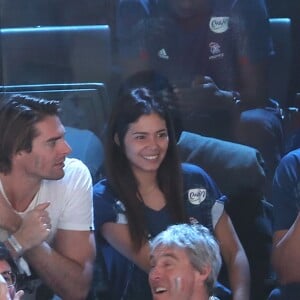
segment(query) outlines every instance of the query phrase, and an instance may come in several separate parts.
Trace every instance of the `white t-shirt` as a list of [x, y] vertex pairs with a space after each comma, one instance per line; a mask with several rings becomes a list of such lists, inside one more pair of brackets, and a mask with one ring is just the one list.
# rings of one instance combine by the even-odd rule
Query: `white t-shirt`
[[[92, 194], [92, 182], [90, 173], [88, 169], [80, 160], [72, 158], [66, 158], [64, 170], [65, 174], [63, 178], [59, 180], [43, 180], [40, 189], [28, 207], [24, 212], [18, 213], [21, 217], [41, 203], [50, 202], [49, 208], [47, 208], [51, 221], [51, 231], [48, 240], [50, 244], [57, 230], [57, 229], [87, 231], [93, 229], [93, 217]], [[3, 241], [7, 239], [7, 232], [0, 228], [0, 240]], [[5, 196], [1, 180], [0, 182], [0, 190]]]
[[[28, 207], [25, 212], [16, 212], [22, 217], [40, 203], [49, 202], [51, 203], [47, 209], [51, 220], [51, 231], [47, 240], [50, 245], [58, 228], [59, 229], [69, 230], [88, 231], [94, 229], [93, 220], [92, 189], [92, 181], [90, 173], [88, 169], [80, 160], [72, 158], [66, 158], [64, 170], [65, 174], [63, 178], [59, 180], [43, 180], [40, 189]], [[17, 262], [17, 264], [21, 273], [27, 273], [29, 270], [26, 261], [21, 257]], [[0, 240], [3, 241], [8, 238], [8, 233], [4, 230], [0, 228]], [[35, 299], [35, 291], [32, 295], [26, 293], [22, 299], [27, 300]], [[38, 278], [33, 284], [34, 290], [40, 284], [40, 280]], [[1, 181], [0, 182], [0, 191], [8, 201], [5, 194]]]

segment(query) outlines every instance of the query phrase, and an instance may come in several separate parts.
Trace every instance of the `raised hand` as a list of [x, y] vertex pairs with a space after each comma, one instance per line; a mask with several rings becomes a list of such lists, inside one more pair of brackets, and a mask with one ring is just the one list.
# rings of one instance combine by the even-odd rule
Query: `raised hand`
[[206, 76], [197, 76], [188, 86], [184, 87], [174, 86], [174, 90], [177, 96], [177, 107], [181, 112], [185, 113], [196, 112], [200, 112], [217, 109], [232, 110], [235, 106], [233, 99], [233, 95], [231, 91], [225, 91], [218, 88], [214, 81], [210, 77]]
[[48, 213], [46, 209], [51, 203], [48, 202], [37, 205], [33, 210], [29, 211], [23, 219], [23, 221], [18, 231], [14, 235], [25, 251], [39, 245], [48, 238], [50, 232], [51, 226], [51, 221]]
[[24, 294], [24, 291], [23, 290], [19, 290], [18, 293], [17, 291], [13, 299], [11, 300], [20, 300]]

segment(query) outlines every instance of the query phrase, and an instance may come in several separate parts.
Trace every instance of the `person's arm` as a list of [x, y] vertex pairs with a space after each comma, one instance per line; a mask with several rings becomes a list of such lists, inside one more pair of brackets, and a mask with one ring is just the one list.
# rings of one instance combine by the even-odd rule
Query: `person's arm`
[[[59, 228], [55, 233], [53, 242], [49, 245], [46, 241], [49, 235], [51, 226], [51, 220], [46, 207], [56, 204], [51, 202], [42, 203], [38, 205], [24, 216], [18, 229], [9, 233], [13, 235], [22, 248], [21, 253], [17, 253], [10, 241], [6, 242], [14, 258], [23, 255], [26, 260], [29, 264], [38, 274], [45, 283], [56, 293], [64, 299], [85, 299], [89, 290], [92, 274], [92, 266], [95, 256], [95, 248], [94, 235], [89, 229], [92, 224], [92, 182], [90, 174], [86, 166], [76, 160], [72, 160], [69, 164], [73, 163], [73, 167], [66, 174], [64, 178], [67, 182], [64, 198], [59, 201], [65, 201], [68, 205], [60, 219]], [[15, 218], [20, 218], [17, 214]]]
[[[71, 300], [80, 299], [86, 299], [89, 290], [92, 277], [94, 260], [96, 251], [95, 246], [94, 235], [92, 231], [93, 226], [92, 187], [92, 182], [90, 174], [86, 166], [76, 159], [71, 159], [66, 162], [65, 177], [62, 179], [65, 180], [64, 195], [59, 199], [65, 203], [64, 210], [60, 217], [54, 237], [53, 241], [48, 244], [46, 239], [35, 247], [32, 247], [25, 252], [24, 257], [45, 283], [57, 294], [62, 298]], [[49, 205], [55, 205], [55, 201]]]
[[[56, 293], [64, 299], [85, 299], [89, 289], [92, 275], [92, 267], [95, 256], [95, 245], [93, 232], [87, 231], [64, 230], [60, 229], [56, 232], [53, 245], [50, 246], [46, 241], [50, 231], [43, 225], [51, 223], [45, 209], [50, 203], [42, 203], [26, 215], [19, 229], [15, 232], [11, 232], [22, 247], [22, 254], [26, 260], [35, 270], [44, 282]], [[4, 242], [7, 246], [14, 258], [18, 258], [19, 253], [16, 253], [9, 242]]]
[[118, 224], [109, 222], [102, 225], [101, 229], [101, 233], [108, 243], [114, 248], [146, 272], [148, 272], [150, 268], [150, 253], [148, 241], [137, 251], [134, 250], [133, 243], [130, 236], [128, 225], [124, 224]]
[[299, 192], [299, 163], [300, 151], [298, 150], [293, 151], [283, 157], [275, 172], [272, 189], [272, 193], [273, 215], [274, 219], [273, 224], [274, 231], [273, 236], [272, 263], [275, 270], [279, 277], [279, 281], [283, 283], [298, 282], [300, 281], [300, 272], [299, 274], [300, 262], [299, 248], [300, 240], [300, 233]]
[[[33, 210], [31, 210], [25, 215], [23, 219], [17, 214], [10, 214], [13, 220], [9, 223], [3, 223], [1, 227], [5, 228], [7, 232], [10, 236], [4, 243], [14, 259], [18, 259], [26, 251], [38, 245], [47, 239], [49, 235], [50, 231], [50, 219], [48, 213], [45, 209], [49, 206], [49, 202], [38, 204]], [[9, 224], [20, 224], [15, 231], [15, 226], [9, 226]]]
[[224, 211], [215, 228], [215, 233], [216, 237], [220, 244], [221, 252], [226, 264], [228, 271], [230, 282], [230, 287], [233, 293], [233, 300], [248, 300], [250, 294], [249, 290], [250, 282], [250, 274], [248, 261], [246, 255], [234, 229], [230, 219], [228, 215]]
[[50, 247], [45, 241], [40, 245], [25, 252], [24, 256], [29, 263], [36, 271], [42, 280], [61, 297], [66, 300], [85, 299], [88, 293], [92, 276], [92, 272], [95, 255], [95, 244], [93, 232], [86, 231], [58, 230], [55, 236], [53, 247]]
[[198, 75], [193, 81], [194, 82], [184, 84], [181, 86], [177, 84], [174, 85], [174, 90], [177, 96], [176, 99], [176, 107], [182, 114], [193, 112], [200, 112], [213, 110], [220, 109], [234, 113], [237, 107], [236, 104], [238, 92], [221, 90], [219, 88], [211, 77]]
[[289, 230], [280, 230], [275, 232], [273, 236], [273, 244], [272, 261], [274, 268], [277, 273], [279, 277], [280, 282], [283, 284], [294, 282], [300, 282], [300, 272], [299, 274], [300, 262], [299, 248], [300, 240], [300, 215], [299, 212], [295, 221]]

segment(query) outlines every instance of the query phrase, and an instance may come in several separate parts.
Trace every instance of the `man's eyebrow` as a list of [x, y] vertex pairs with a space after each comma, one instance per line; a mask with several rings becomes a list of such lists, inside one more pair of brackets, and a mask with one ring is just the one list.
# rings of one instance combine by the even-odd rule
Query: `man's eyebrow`
[[[175, 255], [171, 252], [167, 252], [163, 253], [163, 254], [159, 256], [159, 258], [164, 257], [169, 257], [176, 260], [178, 259], [176, 255]], [[153, 259], [151, 260], [155, 259], [155, 256], [154, 255], [150, 255], [150, 260]]]
[[61, 139], [64, 135], [63, 134], [61, 135], [49, 138], [49, 139], [45, 141], [48, 142], [46, 143], [51, 142]]
[[169, 258], [177, 259], [177, 256], [170, 252], [167, 252], [162, 255], [160, 256], [165, 257], [171, 257]]

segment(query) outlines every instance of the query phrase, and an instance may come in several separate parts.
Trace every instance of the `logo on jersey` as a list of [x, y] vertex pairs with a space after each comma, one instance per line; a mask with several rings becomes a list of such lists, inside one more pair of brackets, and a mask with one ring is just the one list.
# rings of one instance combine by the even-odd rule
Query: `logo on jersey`
[[209, 44], [209, 48], [211, 55], [209, 56], [209, 60], [212, 60], [222, 58], [224, 57], [224, 53], [222, 53], [220, 44], [215, 42], [210, 42]]
[[215, 42], [210, 42], [212, 43], [209, 43], [210, 52], [213, 56], [214, 55], [220, 54], [221, 50], [219, 49], [221, 48], [219, 44]]
[[158, 53], [158, 57], [162, 58], [163, 59], [167, 59], [165, 60], [169, 59], [169, 57], [165, 49], [163, 48], [159, 50]]
[[229, 27], [229, 17], [211, 17], [209, 24], [210, 30], [215, 33], [223, 33], [227, 31]]
[[188, 199], [190, 203], [194, 205], [198, 205], [206, 199], [207, 192], [206, 189], [198, 188], [196, 189], [190, 189], [188, 192]]

